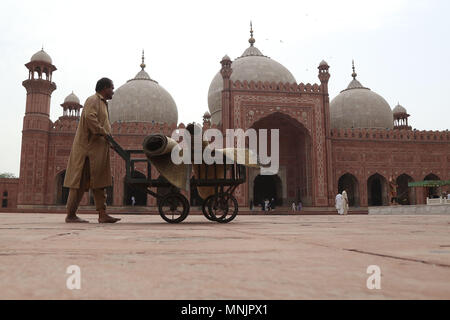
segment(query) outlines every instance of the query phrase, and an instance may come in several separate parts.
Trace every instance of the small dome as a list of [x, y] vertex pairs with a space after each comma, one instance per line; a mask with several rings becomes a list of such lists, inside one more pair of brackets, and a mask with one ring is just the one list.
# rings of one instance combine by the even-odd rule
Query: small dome
[[389, 105], [383, 97], [363, 86], [356, 78], [356, 74], [354, 71], [353, 75], [354, 79], [350, 82], [349, 86], [331, 101], [330, 106], [330, 110], [331, 124], [332, 128], [374, 128], [393, 129], [393, 114]]
[[211, 117], [211, 116], [210, 112], [206, 111], [203, 116], [204, 117], [208, 118]]
[[[231, 65], [232, 71], [233, 69], [230, 79], [233, 81], [254, 81], [282, 83], [295, 83], [296, 81], [294, 77], [289, 70], [279, 63], [272, 59], [262, 54], [260, 50], [255, 47], [252, 44], [247, 48], [240, 57], [234, 60]], [[211, 113], [211, 120], [213, 124], [218, 124], [221, 122], [222, 100], [223, 81], [222, 76], [219, 71], [213, 79], [210, 85], [208, 93], [208, 106]]]
[[32, 56], [30, 61], [40, 61], [45, 62], [49, 64], [52, 64], [52, 60], [50, 56], [42, 49], [41, 50], [37, 52]]
[[323, 59], [319, 65], [320, 66], [328, 66], [328, 63], [324, 60]]
[[404, 107], [399, 104], [397, 104], [397, 106], [393, 109], [393, 113], [396, 114], [406, 114], [407, 112], [407, 111]]
[[137, 73], [135, 77], [117, 89], [112, 99], [109, 104], [110, 118], [111, 124], [117, 121], [130, 122], [144, 122], [177, 124], [178, 120], [178, 113], [176, 104], [171, 95], [160, 85], [156, 81], [151, 79], [147, 72], [144, 70], [145, 64], [141, 63], [142, 70]]
[[67, 96], [64, 100], [64, 103], [73, 103], [80, 104], [80, 100], [79, 99], [73, 92], [72, 90], [72, 93]]

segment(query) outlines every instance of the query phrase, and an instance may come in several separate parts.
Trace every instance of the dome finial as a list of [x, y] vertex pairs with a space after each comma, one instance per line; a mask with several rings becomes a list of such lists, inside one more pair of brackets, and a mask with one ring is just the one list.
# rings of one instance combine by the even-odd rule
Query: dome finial
[[250, 36], [251, 36], [249, 40], [250, 46], [254, 46], [253, 45], [255, 42], [255, 38], [254, 40], [253, 36], [252, 21], [250, 21]]
[[355, 69], [354, 60], [352, 60], [352, 67], [353, 71], [352, 76], [355, 80], [357, 76], [357, 72], [356, 74]]
[[140, 66], [142, 69], [143, 71], [146, 66], [144, 62], [145, 59], [144, 54], [144, 48], [142, 51], [142, 62]]

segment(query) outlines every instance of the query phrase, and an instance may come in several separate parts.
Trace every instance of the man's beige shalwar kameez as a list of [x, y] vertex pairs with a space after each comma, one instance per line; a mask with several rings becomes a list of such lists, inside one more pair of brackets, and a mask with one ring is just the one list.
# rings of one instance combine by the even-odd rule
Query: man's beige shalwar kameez
[[94, 199], [97, 211], [106, 209], [105, 204], [106, 200], [104, 188], [112, 185], [109, 144], [105, 138], [106, 135], [111, 134], [111, 127], [108, 114], [108, 106], [106, 101], [98, 92], [86, 100], [79, 122], [68, 163], [64, 182], [64, 186], [70, 189], [67, 205], [68, 213], [74, 215], [85, 192], [93, 188]]

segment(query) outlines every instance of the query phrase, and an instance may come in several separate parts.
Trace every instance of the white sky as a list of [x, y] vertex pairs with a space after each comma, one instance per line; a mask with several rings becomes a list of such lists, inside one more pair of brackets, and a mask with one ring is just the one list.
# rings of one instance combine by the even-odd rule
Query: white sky
[[58, 69], [52, 77], [58, 88], [52, 95], [51, 118], [53, 122], [63, 113], [60, 105], [72, 89], [83, 103], [94, 91], [96, 81], [103, 76], [112, 78], [117, 88], [139, 71], [141, 50], [145, 49], [147, 72], [171, 94], [178, 106], [179, 122], [201, 122], [203, 113], [207, 110], [207, 94], [210, 82], [220, 67], [219, 61], [226, 53], [234, 60], [248, 47], [249, 21], [253, 21], [255, 44], [263, 53], [287, 67], [299, 82], [319, 83], [316, 67], [323, 58], [329, 63], [331, 76], [329, 86], [331, 100], [351, 81], [351, 59], [355, 59], [359, 82], [385, 97], [392, 109], [399, 101], [409, 111], [411, 126], [421, 130], [445, 130], [450, 128], [450, 101], [448, 97], [450, 69], [450, 0], [385, 0], [255, 1], [167, 1], [49, 1], [21, 1], [1, 0], [0, 5], [0, 172], [19, 173], [22, 123], [25, 109], [26, 91], [21, 84], [28, 74], [25, 65], [42, 44]]

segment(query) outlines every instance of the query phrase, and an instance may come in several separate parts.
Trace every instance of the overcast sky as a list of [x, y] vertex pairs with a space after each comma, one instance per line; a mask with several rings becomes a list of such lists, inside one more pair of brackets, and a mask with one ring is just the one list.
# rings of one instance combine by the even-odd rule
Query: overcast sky
[[399, 102], [408, 110], [412, 127], [422, 130], [445, 130], [450, 128], [450, 101], [448, 97], [450, 69], [450, 0], [383, 0], [259, 1], [168, 1], [52, 1], [48, 0], [32, 1], [0, 0], [0, 104], [1, 108], [0, 129], [0, 172], [19, 173], [22, 123], [25, 109], [26, 91], [21, 84], [28, 74], [25, 65], [42, 44], [58, 69], [52, 77], [58, 88], [52, 95], [50, 120], [55, 121], [63, 114], [60, 105], [72, 89], [83, 103], [88, 96], [93, 94], [96, 81], [104, 75], [113, 79], [117, 88], [135, 75], [139, 70], [141, 50], [145, 49], [147, 72], [171, 94], [178, 106], [179, 122], [201, 122], [203, 113], [207, 110], [207, 94], [210, 83], [220, 67], [219, 61], [226, 53], [234, 60], [248, 47], [249, 21], [253, 21], [255, 44], [263, 53], [287, 67], [299, 82], [318, 83], [317, 66], [323, 58], [330, 64], [330, 97], [334, 98], [351, 80], [351, 62], [354, 58], [359, 81], [384, 97], [393, 108]]

